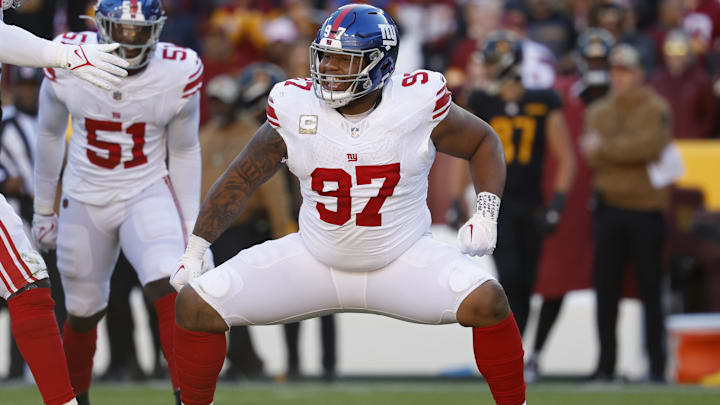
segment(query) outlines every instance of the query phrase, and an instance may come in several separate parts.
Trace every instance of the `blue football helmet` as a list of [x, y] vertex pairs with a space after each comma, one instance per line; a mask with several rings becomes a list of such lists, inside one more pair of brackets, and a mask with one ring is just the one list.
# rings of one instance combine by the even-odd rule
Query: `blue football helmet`
[[129, 62], [129, 69], [135, 70], [143, 67], [148, 64], [155, 46], [159, 40], [159, 37], [166, 19], [160, 0], [98, 0], [95, 6], [95, 20], [98, 30], [98, 42], [103, 43], [117, 43], [121, 45], [115, 53]]
[[[310, 69], [314, 92], [332, 108], [339, 108], [384, 86], [390, 78], [395, 68], [398, 54], [399, 38], [397, 24], [381, 9], [370, 5], [360, 4], [351, 4], [339, 8], [323, 23], [310, 47]], [[351, 71], [347, 74], [327, 74], [319, 71], [321, 61], [326, 53], [349, 56], [351, 68], [357, 66], [356, 72]], [[332, 90], [347, 84], [347, 88], [343, 90]]]

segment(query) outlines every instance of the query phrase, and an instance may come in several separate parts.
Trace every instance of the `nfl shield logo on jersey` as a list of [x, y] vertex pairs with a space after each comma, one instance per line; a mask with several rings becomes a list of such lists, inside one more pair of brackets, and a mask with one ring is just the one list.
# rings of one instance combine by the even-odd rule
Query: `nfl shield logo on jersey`
[[299, 121], [299, 134], [316, 134], [318, 125], [318, 115], [301, 115]]
[[118, 91], [114, 91], [113, 94], [113, 96], [114, 100], [119, 101], [122, 99], [122, 93]]
[[352, 138], [356, 138], [360, 136], [360, 129], [357, 127], [352, 127], [350, 132], [351, 132], [350, 134]]

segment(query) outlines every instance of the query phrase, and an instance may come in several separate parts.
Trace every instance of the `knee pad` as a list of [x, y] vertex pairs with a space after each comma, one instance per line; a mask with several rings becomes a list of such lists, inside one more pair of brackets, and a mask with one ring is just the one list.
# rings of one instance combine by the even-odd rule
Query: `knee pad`
[[99, 285], [93, 281], [85, 281], [78, 279], [62, 277], [62, 281], [65, 292], [66, 309], [70, 315], [84, 318], [92, 316], [107, 307], [109, 295], [109, 284], [105, 284]]
[[486, 273], [479, 271], [479, 266], [468, 259], [462, 258], [450, 263], [448, 266], [448, 287], [455, 293], [461, 293], [466, 292], [472, 288], [476, 287], [481, 281], [487, 278]]

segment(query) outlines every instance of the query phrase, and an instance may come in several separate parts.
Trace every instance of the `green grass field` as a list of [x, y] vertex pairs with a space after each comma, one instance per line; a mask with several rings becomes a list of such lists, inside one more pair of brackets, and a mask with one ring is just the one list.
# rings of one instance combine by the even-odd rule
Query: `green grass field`
[[[468, 405], [494, 405], [487, 388], [483, 382], [419, 382], [387, 383], [343, 382], [329, 385], [320, 383], [306, 383], [284, 384], [260, 383], [220, 384], [215, 397], [215, 405], [239, 404], [244, 405], [277, 404], [310, 405]], [[528, 392], [528, 405], [691, 405], [720, 404], [720, 389], [683, 386], [617, 385], [589, 385], [561, 383], [543, 383], [530, 386]], [[94, 384], [91, 395], [92, 405], [173, 405], [173, 398], [164, 385], [157, 384], [145, 385], [114, 385]], [[33, 386], [0, 386], [0, 405], [37, 405], [42, 403], [39, 394]]]

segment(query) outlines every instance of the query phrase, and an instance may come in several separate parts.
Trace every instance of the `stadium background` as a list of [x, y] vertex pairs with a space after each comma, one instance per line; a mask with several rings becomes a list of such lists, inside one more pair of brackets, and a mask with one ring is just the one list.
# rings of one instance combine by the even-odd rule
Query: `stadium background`
[[[576, 37], [594, 23], [593, 8], [603, 3], [616, 4], [623, 14], [620, 36], [640, 49], [649, 79], [663, 68], [662, 43], [665, 33], [675, 28], [687, 31], [697, 57], [694, 66], [707, 81], [707, 99], [714, 109], [720, 98], [719, 68], [720, 2], [713, 0], [525, 0], [501, 1], [505, 10], [494, 19], [491, 9], [496, 2], [488, 0], [444, 1], [371, 1], [389, 11], [401, 27], [401, 53], [398, 72], [424, 68], [444, 72], [457, 96], [476, 85], [471, 57], [491, 27], [507, 28], [551, 48], [556, 85], [578, 74], [574, 60]], [[222, 74], [238, 75], [247, 64], [267, 60], [282, 67], [289, 77], [307, 75], [307, 47], [319, 24], [333, 9], [347, 2], [291, 0], [164, 0], [168, 20], [160, 39], [198, 50], [205, 62], [205, 83]], [[459, 326], [425, 327], [372, 316], [355, 314], [338, 316], [338, 376], [381, 375], [406, 376], [469, 376], [477, 373], [470, 354], [470, 335]], [[713, 112], [703, 132], [676, 135], [686, 166], [686, 173], [675, 186], [700, 190], [704, 196], [704, 205], [684, 212], [687, 233], [694, 218], [703, 217], [711, 226], [712, 241], [696, 260], [710, 265], [692, 268], [694, 297], [676, 280], [669, 265], [665, 295], [668, 312], [675, 314], [672, 322], [684, 322], [681, 312], [720, 312], [719, 222], [714, 215], [720, 209], [719, 152], [720, 118]], [[552, 376], [583, 376], [593, 371], [597, 354], [593, 292], [588, 288], [572, 292], [550, 337], [541, 364], [545, 374]], [[92, 25], [77, 16], [91, 13], [92, 1], [26, 0], [22, 9], [7, 13], [5, 20], [49, 39], [62, 32], [92, 29]], [[628, 299], [622, 302], [618, 331], [619, 341], [618, 372], [632, 380], [642, 379], [646, 369], [642, 338], [642, 308], [636, 300]], [[440, 155], [431, 175], [431, 187], [428, 201], [432, 211], [435, 235], [454, 244], [454, 231], [444, 223], [452, 201], [447, 178], [452, 172], [453, 159]], [[280, 376], [284, 373], [285, 355], [281, 326], [251, 328], [254, 341], [269, 376]], [[153, 349], [140, 293], [136, 291], [131, 295], [139, 362], [149, 372]], [[318, 329], [312, 320], [302, 331], [301, 348], [303, 373], [318, 376], [322, 371]], [[109, 362], [106, 334], [102, 326], [94, 371], [100, 375]], [[8, 334], [0, 332], [0, 377], [7, 372]], [[13, 90], [5, 74], [2, 83], [3, 104], [11, 103]], [[713, 316], [700, 320], [699, 326], [720, 329], [720, 322]], [[10, 328], [6, 311], [0, 314], [0, 331]], [[203, 105], [203, 123], [208, 119], [207, 108]], [[537, 309], [541, 300], [536, 296], [532, 306]], [[693, 297], [700, 305], [688, 306]], [[532, 336], [533, 320], [526, 336]]]

